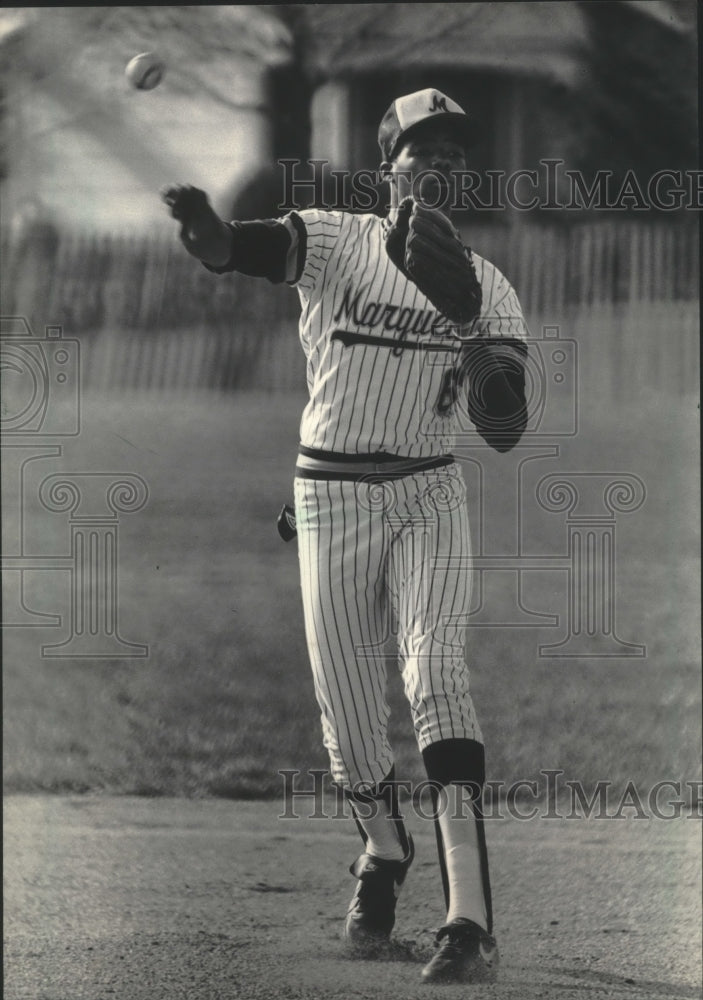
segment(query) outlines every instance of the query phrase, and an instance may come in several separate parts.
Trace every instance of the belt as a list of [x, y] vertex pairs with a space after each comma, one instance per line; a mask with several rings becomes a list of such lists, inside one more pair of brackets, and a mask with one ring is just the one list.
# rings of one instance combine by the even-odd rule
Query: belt
[[417, 458], [392, 455], [382, 452], [370, 454], [348, 454], [322, 451], [304, 446], [299, 447], [299, 460], [295, 470], [296, 477], [306, 479], [355, 481], [363, 480], [374, 482], [386, 481], [446, 466], [455, 462], [454, 456], [450, 454]]

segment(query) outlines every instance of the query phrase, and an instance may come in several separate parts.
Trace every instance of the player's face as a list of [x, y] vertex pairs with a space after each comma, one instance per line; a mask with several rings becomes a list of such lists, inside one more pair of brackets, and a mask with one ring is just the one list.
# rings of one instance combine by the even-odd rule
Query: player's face
[[409, 139], [399, 150], [388, 171], [396, 205], [409, 195], [433, 207], [439, 208], [448, 214], [455, 194], [458, 189], [456, 173], [467, 170], [465, 148], [445, 129], [438, 129], [419, 134]]

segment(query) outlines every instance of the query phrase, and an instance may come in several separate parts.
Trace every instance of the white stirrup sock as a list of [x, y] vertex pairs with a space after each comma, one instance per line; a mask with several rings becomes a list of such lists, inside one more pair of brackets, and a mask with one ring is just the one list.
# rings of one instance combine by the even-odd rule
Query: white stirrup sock
[[402, 861], [406, 856], [398, 833], [396, 821], [389, 817], [385, 803], [379, 801], [379, 808], [377, 814], [368, 819], [358, 817], [358, 822], [368, 838], [365, 845], [365, 853], [384, 860]]
[[459, 917], [467, 918], [478, 924], [485, 930], [487, 926], [487, 916], [481, 869], [480, 857], [475, 817], [465, 793], [462, 797], [460, 788], [454, 784], [440, 789], [438, 804], [439, 816], [438, 820], [442, 836], [449, 889], [449, 907], [446, 919], [447, 923]]

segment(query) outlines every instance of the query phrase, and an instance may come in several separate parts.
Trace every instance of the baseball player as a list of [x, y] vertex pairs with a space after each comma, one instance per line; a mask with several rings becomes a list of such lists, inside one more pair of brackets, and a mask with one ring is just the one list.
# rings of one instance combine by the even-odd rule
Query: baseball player
[[525, 427], [526, 328], [516, 294], [500, 271], [465, 246], [448, 218], [474, 130], [462, 107], [437, 90], [427, 89], [395, 99], [380, 123], [381, 173], [391, 186], [388, 217], [311, 209], [291, 213], [279, 220], [225, 223], [212, 211], [205, 193], [189, 186], [172, 186], [163, 192], [187, 250], [217, 274], [234, 270], [296, 287], [301, 305], [299, 335], [307, 363], [309, 401], [302, 416], [294, 488], [300, 572], [307, 643], [333, 779], [344, 788], [365, 845], [350, 870], [358, 881], [345, 921], [345, 937], [356, 954], [373, 955], [390, 940], [398, 893], [413, 861], [414, 847], [399, 810], [385, 688], [388, 643], [396, 649], [418, 745], [433, 792], [437, 843], [447, 909], [434, 956], [421, 974], [426, 982], [473, 982], [492, 978], [498, 961], [481, 803], [485, 776], [483, 740], [471, 698], [465, 651], [465, 621], [470, 605], [470, 545], [466, 487], [452, 451], [467, 412], [480, 434], [499, 452], [515, 446]]

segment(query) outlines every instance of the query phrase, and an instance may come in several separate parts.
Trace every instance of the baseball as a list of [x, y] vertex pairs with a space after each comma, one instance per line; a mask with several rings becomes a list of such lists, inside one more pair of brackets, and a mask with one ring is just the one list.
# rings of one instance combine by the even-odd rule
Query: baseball
[[165, 66], [158, 56], [150, 52], [145, 52], [137, 55], [129, 61], [125, 69], [125, 73], [130, 83], [134, 88], [142, 90], [150, 90], [155, 88], [161, 81], [165, 72]]

